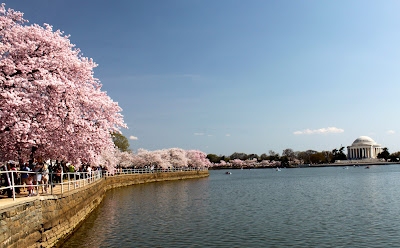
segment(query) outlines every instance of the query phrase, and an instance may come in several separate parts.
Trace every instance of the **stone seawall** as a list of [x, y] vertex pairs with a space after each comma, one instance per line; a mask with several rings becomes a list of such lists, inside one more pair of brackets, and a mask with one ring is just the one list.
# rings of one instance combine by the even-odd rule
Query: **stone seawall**
[[102, 201], [106, 191], [113, 188], [152, 182], [198, 178], [210, 176], [208, 171], [189, 171], [187, 172], [176, 172], [162, 173], [122, 175], [104, 178], [83, 188], [59, 195], [49, 196], [41, 196], [34, 198], [29, 198], [25, 201], [4, 209], [0, 210], [0, 247], [51, 247], [55, 246], [68, 237]]

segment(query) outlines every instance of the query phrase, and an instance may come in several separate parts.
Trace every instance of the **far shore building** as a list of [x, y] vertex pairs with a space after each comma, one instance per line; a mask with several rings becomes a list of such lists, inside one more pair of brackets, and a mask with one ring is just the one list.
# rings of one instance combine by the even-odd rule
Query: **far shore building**
[[347, 158], [350, 160], [374, 159], [376, 159], [378, 154], [382, 152], [383, 151], [383, 147], [379, 144], [378, 144], [371, 138], [367, 136], [359, 136], [352, 144], [352, 145], [347, 147]]

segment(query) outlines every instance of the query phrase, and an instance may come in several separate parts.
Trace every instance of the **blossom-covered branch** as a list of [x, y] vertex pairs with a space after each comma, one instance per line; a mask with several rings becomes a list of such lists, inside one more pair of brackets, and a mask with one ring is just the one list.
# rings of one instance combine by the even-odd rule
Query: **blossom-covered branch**
[[200, 168], [208, 168], [211, 164], [207, 158], [205, 153], [197, 150], [185, 150], [177, 148], [171, 148], [169, 149], [165, 149], [153, 151], [149, 151], [144, 149], [139, 149], [137, 154], [126, 152], [116, 151], [115, 153], [106, 155], [103, 163], [113, 163], [121, 167], [134, 167], [139, 168], [148, 167], [152, 167], [156, 169], [181, 168], [183, 167]]
[[115, 150], [110, 132], [119, 132], [120, 127], [125, 127], [121, 113], [122, 109], [105, 92], [101, 91], [100, 81], [93, 76], [93, 70], [97, 65], [90, 59], [83, 56], [80, 52], [60, 30], [54, 31], [50, 25], [25, 25], [26, 21], [22, 18], [23, 13], [12, 10], [6, 10], [3, 3], [0, 8], [0, 160], [17, 159], [26, 159], [39, 155], [45, 158], [62, 159], [77, 163], [84, 162], [96, 164], [100, 162], [102, 152]]

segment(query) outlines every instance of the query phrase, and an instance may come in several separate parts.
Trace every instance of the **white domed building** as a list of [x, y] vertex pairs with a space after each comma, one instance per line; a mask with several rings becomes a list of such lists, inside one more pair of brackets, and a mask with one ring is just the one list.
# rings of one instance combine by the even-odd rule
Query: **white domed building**
[[347, 147], [347, 157], [349, 160], [360, 159], [376, 159], [378, 154], [382, 152], [383, 151], [383, 147], [375, 142], [373, 139], [367, 136], [359, 136], [352, 144], [352, 145]]

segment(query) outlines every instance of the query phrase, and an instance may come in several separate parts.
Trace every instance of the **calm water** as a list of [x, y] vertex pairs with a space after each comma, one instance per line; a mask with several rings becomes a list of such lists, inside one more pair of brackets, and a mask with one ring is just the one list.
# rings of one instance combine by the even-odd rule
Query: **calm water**
[[116, 189], [108, 192], [102, 204], [91, 215], [72, 237], [62, 247], [400, 247], [400, 164], [387, 166], [372, 166], [370, 170], [363, 167], [335, 168], [313, 168], [283, 169], [279, 172], [271, 169], [245, 170], [232, 170], [233, 175], [225, 175], [223, 171], [210, 171], [210, 178], [168, 182], [151, 183]]

